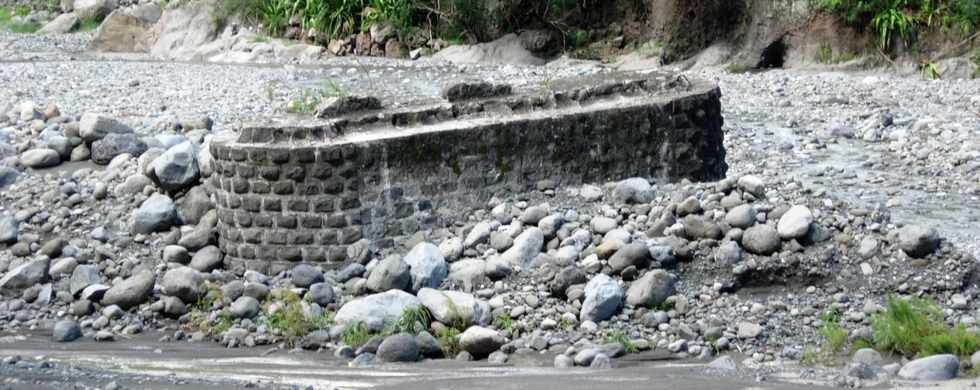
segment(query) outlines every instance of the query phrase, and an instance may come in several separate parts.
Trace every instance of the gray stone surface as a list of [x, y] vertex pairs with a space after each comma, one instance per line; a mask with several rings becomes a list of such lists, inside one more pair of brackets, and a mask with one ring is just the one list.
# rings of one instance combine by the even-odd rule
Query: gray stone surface
[[160, 194], [154, 194], [145, 201], [133, 214], [132, 232], [138, 234], [148, 234], [154, 232], [167, 230], [175, 224], [177, 220], [177, 215], [175, 206], [173, 200], [168, 196]]
[[777, 230], [768, 225], [756, 225], [745, 230], [742, 237], [742, 244], [745, 249], [751, 253], [762, 255], [769, 255], [779, 250], [781, 244], [779, 235]]
[[303, 288], [308, 288], [313, 285], [324, 281], [323, 273], [317, 268], [308, 264], [302, 264], [295, 267], [291, 270], [291, 281], [295, 286]]
[[114, 158], [120, 155], [127, 154], [132, 157], [136, 158], [143, 154], [147, 149], [147, 145], [136, 135], [132, 133], [109, 133], [104, 137], [92, 143], [90, 151], [92, 161], [101, 165], [107, 165]]
[[0, 244], [4, 244], [9, 245], [17, 242], [19, 234], [19, 224], [14, 215], [4, 213], [0, 215]]
[[152, 164], [153, 170], [156, 180], [160, 187], [168, 191], [180, 191], [196, 183], [200, 175], [195, 148], [191, 142], [184, 142], [170, 148], [160, 156], [154, 160]]
[[804, 237], [808, 232], [814, 220], [813, 214], [807, 207], [799, 205], [795, 205], [782, 215], [777, 225], [777, 231], [782, 239], [786, 240]]
[[335, 317], [336, 322], [343, 325], [348, 325], [358, 322], [362, 322], [373, 331], [382, 331], [385, 322], [399, 317], [405, 309], [422, 305], [419, 299], [413, 295], [400, 290], [391, 290], [386, 292], [360, 297], [344, 304], [337, 313]]
[[587, 284], [585, 288], [585, 298], [580, 313], [580, 320], [598, 322], [608, 319], [615, 314], [619, 310], [623, 303], [623, 291], [617, 282], [605, 274], [600, 274], [593, 277]]
[[[247, 296], [243, 296], [236, 299], [228, 309], [233, 318], [254, 318], [260, 311], [260, 303], [255, 298]], [[285, 310], [285, 308], [281, 308], [280, 310]]]
[[485, 357], [497, 350], [506, 343], [506, 339], [495, 330], [478, 326], [472, 326], [461, 334], [459, 340], [460, 348], [477, 358]]
[[664, 270], [652, 270], [643, 275], [641, 278], [633, 282], [627, 291], [626, 298], [626, 303], [633, 306], [656, 307], [662, 303], [675, 292], [676, 277]]
[[61, 157], [58, 152], [52, 149], [44, 148], [39, 149], [32, 149], [25, 152], [20, 156], [20, 163], [26, 167], [38, 169], [41, 168], [48, 168], [58, 165], [61, 161]]
[[613, 198], [616, 203], [647, 203], [654, 199], [655, 193], [649, 182], [643, 178], [631, 178], [622, 181], [617, 184], [613, 192]]
[[115, 119], [105, 115], [94, 113], [85, 113], [81, 118], [79, 125], [79, 133], [82, 139], [87, 142], [93, 142], [102, 138], [111, 133], [132, 133], [133, 131], [130, 127], [122, 123]]
[[404, 261], [409, 267], [412, 280], [412, 291], [417, 291], [424, 287], [437, 288], [441, 285], [443, 280], [448, 276], [448, 266], [439, 248], [433, 244], [426, 242], [422, 242], [413, 247], [404, 257]]
[[0, 292], [9, 294], [12, 293], [20, 294], [23, 290], [35, 285], [47, 279], [50, 263], [50, 259], [45, 256], [40, 257], [25, 263], [7, 272], [0, 280]]
[[153, 289], [155, 277], [153, 273], [149, 271], [142, 271], [114, 285], [106, 291], [101, 301], [103, 305], [117, 305], [125, 310], [139, 305], [147, 301], [151, 296]]
[[66, 319], [57, 322], [54, 326], [52, 333], [53, 340], [59, 342], [70, 342], [79, 339], [82, 335], [82, 331], [80, 325], [76, 322], [72, 320]]
[[944, 354], [931, 356], [910, 361], [903, 366], [898, 373], [898, 376], [905, 379], [928, 381], [939, 381], [953, 379], [958, 375], [959, 369], [959, 361], [955, 355]]
[[911, 257], [921, 258], [933, 253], [939, 247], [940, 239], [938, 232], [935, 228], [931, 227], [916, 225], [909, 225], [898, 230], [898, 247]]
[[486, 302], [478, 299], [471, 294], [455, 291], [442, 291], [429, 288], [423, 288], [418, 292], [417, 296], [422, 305], [426, 307], [432, 315], [434, 319], [444, 324], [455, 324], [460, 323], [466, 326], [473, 324], [486, 325], [489, 321], [491, 316], [490, 307]]
[[206, 293], [204, 277], [199, 271], [189, 267], [179, 267], [165, 272], [161, 282], [162, 293], [179, 298], [185, 303], [190, 304], [196, 304], [198, 300]]
[[382, 342], [378, 348], [376, 355], [379, 359], [385, 362], [414, 362], [418, 360], [419, 354], [419, 348], [416, 342], [416, 338], [409, 334], [403, 333], [386, 337]]
[[391, 256], [381, 261], [371, 270], [367, 279], [367, 288], [376, 292], [383, 292], [394, 289], [401, 290], [407, 290], [411, 288], [412, 284], [412, 277], [410, 267], [406, 263], [396, 256]]

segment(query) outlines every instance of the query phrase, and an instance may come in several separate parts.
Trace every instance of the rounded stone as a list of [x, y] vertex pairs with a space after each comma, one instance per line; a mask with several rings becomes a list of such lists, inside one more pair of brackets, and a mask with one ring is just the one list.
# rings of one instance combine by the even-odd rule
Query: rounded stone
[[781, 244], [778, 232], [769, 225], [756, 225], [745, 230], [742, 237], [742, 246], [751, 253], [759, 255], [770, 255], [778, 250]]
[[385, 362], [414, 362], [418, 360], [419, 350], [415, 337], [409, 334], [404, 333], [386, 337], [378, 348], [376, 355], [379, 359]]

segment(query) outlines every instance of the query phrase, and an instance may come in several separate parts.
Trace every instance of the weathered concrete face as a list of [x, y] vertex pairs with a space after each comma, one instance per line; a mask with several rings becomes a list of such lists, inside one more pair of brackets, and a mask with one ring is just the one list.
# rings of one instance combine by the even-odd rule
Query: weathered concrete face
[[226, 253], [226, 266], [237, 271], [252, 269], [273, 273], [301, 262], [343, 263], [347, 256], [347, 246], [363, 238], [379, 240], [412, 234], [418, 231], [451, 223], [467, 210], [483, 207], [492, 196], [530, 190], [542, 179], [564, 186], [641, 176], [663, 181], [719, 179], [726, 174], [719, 89], [712, 84], [659, 74], [621, 74], [613, 79], [560, 81], [541, 90], [501, 96], [501, 89], [489, 88], [491, 97], [464, 99], [456, 88], [450, 102], [399, 109], [351, 113], [315, 124], [300, 126], [245, 127], [238, 139], [212, 142], [214, 174], [208, 181], [217, 198], [221, 249]]

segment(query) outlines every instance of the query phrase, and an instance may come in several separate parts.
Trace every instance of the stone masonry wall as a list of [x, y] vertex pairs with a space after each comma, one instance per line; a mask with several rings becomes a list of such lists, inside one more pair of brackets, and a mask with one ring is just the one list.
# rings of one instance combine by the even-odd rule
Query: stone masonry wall
[[[641, 176], [663, 181], [718, 179], [725, 175], [720, 93], [716, 86], [703, 83], [660, 94], [613, 89], [607, 96], [578, 92], [550, 95], [538, 109], [525, 98], [466, 102], [387, 116], [392, 122], [406, 124], [395, 131], [374, 125], [363, 131], [356, 128], [384, 116], [373, 115], [303, 127], [251, 128], [243, 130], [237, 142], [212, 142], [214, 174], [209, 182], [217, 200], [221, 249], [226, 253], [226, 267], [242, 273], [246, 268], [274, 273], [302, 262], [342, 264], [347, 259], [347, 246], [365, 238], [390, 244], [390, 239], [449, 224], [467, 210], [484, 206], [493, 195], [531, 190], [542, 179], [564, 186]], [[466, 110], [483, 114], [467, 116]]]

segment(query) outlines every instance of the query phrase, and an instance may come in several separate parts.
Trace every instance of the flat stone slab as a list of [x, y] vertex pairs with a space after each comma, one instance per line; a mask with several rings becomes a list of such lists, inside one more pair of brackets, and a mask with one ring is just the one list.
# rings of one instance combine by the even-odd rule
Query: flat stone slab
[[[568, 79], [509, 93], [481, 93], [469, 98], [429, 102], [392, 109], [370, 105], [363, 110], [345, 111], [331, 118], [297, 123], [245, 126], [236, 139], [215, 140], [211, 145], [215, 173], [208, 182], [217, 196], [220, 245], [234, 271], [254, 269], [273, 273], [301, 262], [345, 262], [347, 246], [363, 238], [375, 240], [410, 235], [417, 231], [450, 224], [460, 213], [485, 204], [492, 196], [529, 191], [542, 179], [566, 186], [644, 176], [666, 183], [686, 179], [699, 181], [723, 178], [727, 170], [723, 142], [720, 91], [715, 84], [662, 73], [617, 73], [594, 78]], [[481, 88], [461, 86], [454, 89], [469, 90]], [[491, 92], [505, 88], [494, 85]]]

